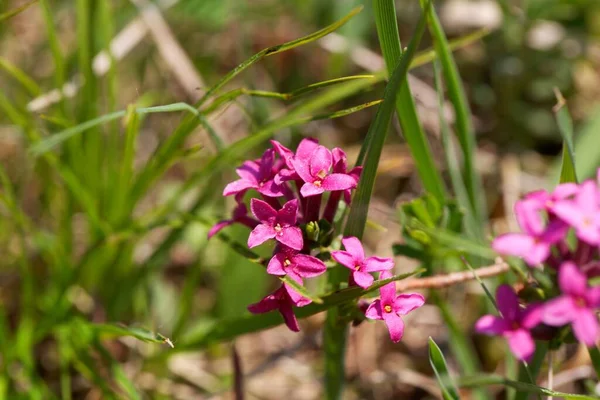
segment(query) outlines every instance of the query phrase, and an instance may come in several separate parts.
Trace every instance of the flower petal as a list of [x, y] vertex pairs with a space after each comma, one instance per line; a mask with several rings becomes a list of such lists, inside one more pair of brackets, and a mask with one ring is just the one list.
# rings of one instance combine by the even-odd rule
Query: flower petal
[[276, 232], [273, 227], [264, 224], [260, 224], [255, 227], [249, 235], [247, 244], [249, 248], [255, 247], [265, 242], [270, 239], [276, 238]]
[[414, 310], [422, 306], [425, 302], [425, 298], [421, 294], [415, 293], [404, 293], [397, 296], [393, 304], [393, 308], [394, 312], [400, 315], [405, 315]]
[[253, 189], [258, 188], [258, 184], [254, 182], [247, 180], [243, 179], [239, 179], [226, 185], [223, 191], [223, 196], [234, 195], [240, 193], [249, 189]]
[[324, 190], [329, 191], [337, 191], [351, 189], [356, 188], [357, 184], [356, 180], [353, 176], [346, 174], [337, 173], [333, 173], [324, 178], [321, 184]]
[[255, 198], [251, 199], [251, 210], [254, 216], [260, 221], [264, 223], [268, 223], [270, 225], [274, 224], [274, 222], [277, 216], [277, 211], [266, 202]]
[[535, 343], [531, 336], [530, 332], [524, 329], [519, 329], [505, 333], [505, 337], [507, 338], [510, 349], [517, 359], [522, 360], [528, 361], [533, 354], [535, 350]]
[[538, 211], [537, 202], [525, 199], [518, 201], [515, 205], [515, 215], [519, 225], [526, 234], [531, 235], [538, 235], [542, 233], [544, 229], [544, 223], [539, 212]]
[[528, 254], [534, 244], [534, 239], [528, 235], [517, 233], [507, 233], [499, 236], [495, 238], [492, 244], [492, 248], [497, 252], [503, 255], [511, 255], [521, 257]]
[[362, 270], [366, 272], [377, 272], [385, 270], [389, 270], [394, 267], [394, 263], [393, 259], [389, 258], [383, 258], [373, 256], [375, 257], [370, 257], [364, 260], [363, 266]]
[[303, 160], [308, 161], [315, 150], [319, 145], [317, 140], [313, 138], [304, 138], [299, 144], [297, 148], [295, 158], [298, 160]]
[[[294, 305], [302, 307], [311, 303], [312, 301], [306, 298], [301, 294], [294, 289], [291, 285], [284, 283], [284, 287], [288, 294], [291, 301]], [[304, 285], [303, 284], [302, 278], [296, 275], [292, 272], [288, 273], [288, 277], [296, 282], [300, 285]]]
[[273, 174], [272, 168], [273, 170], [275, 151], [272, 149], [267, 149], [263, 154], [259, 166], [260, 166], [259, 173], [259, 180], [263, 180], [271, 178]]
[[279, 197], [285, 195], [285, 185], [280, 182], [279, 184], [274, 181], [276, 180], [269, 180], [258, 186], [258, 192], [268, 197]]
[[286, 274], [284, 266], [284, 262], [286, 258], [285, 254], [281, 253], [277, 253], [272, 257], [267, 266], [266, 270], [268, 274], [281, 276]]
[[544, 307], [542, 303], [533, 303], [528, 306], [525, 310], [521, 311], [520, 320], [520, 325], [527, 329], [532, 329], [541, 323], [544, 311]]
[[353, 278], [357, 285], [365, 289], [371, 286], [374, 280], [373, 276], [371, 274], [364, 272], [354, 270], [353, 274]]
[[587, 278], [572, 261], [568, 261], [561, 264], [558, 274], [558, 283], [560, 288], [563, 293], [578, 296], [585, 296], [587, 289]]
[[293, 226], [284, 227], [280, 233], [275, 236], [275, 239], [281, 243], [293, 249], [297, 250], [301, 250], [304, 246], [301, 228]]
[[549, 301], [544, 304], [542, 319], [545, 324], [552, 326], [562, 326], [572, 321], [576, 307], [571, 297], [567, 295], [563, 295]]
[[295, 314], [294, 314], [291, 302], [287, 301], [289, 302], [284, 302], [280, 303], [279, 310], [282, 316], [287, 327], [291, 330], [295, 332], [299, 332], [300, 330]]
[[550, 244], [543, 242], [534, 242], [529, 252], [523, 255], [524, 261], [529, 265], [535, 267], [541, 264], [547, 259], [550, 254]]
[[257, 162], [253, 161], [245, 161], [241, 166], [236, 169], [236, 173], [243, 179], [251, 182], [258, 183], [258, 178], [259, 174], [260, 166]]
[[572, 196], [576, 194], [579, 190], [579, 185], [572, 183], [563, 183], [556, 186], [552, 193], [552, 197], [558, 200], [562, 200]]
[[600, 333], [600, 328], [596, 314], [592, 310], [586, 309], [578, 309], [572, 322], [573, 331], [576, 337], [588, 347], [594, 346]]
[[370, 304], [365, 312], [365, 317], [369, 319], [380, 320], [384, 319], [383, 318], [381, 304], [381, 300], [377, 299]]
[[380, 293], [380, 297], [383, 304], [386, 304], [393, 305], [396, 298], [396, 282], [391, 282], [385, 285], [384, 285], [379, 289]]
[[312, 182], [316, 179], [310, 174], [309, 160], [302, 160], [296, 157], [290, 161], [292, 165], [294, 170], [298, 175], [304, 182]]
[[313, 178], [318, 178], [323, 179], [329, 172], [331, 168], [332, 164], [332, 155], [331, 151], [324, 146], [318, 146], [313, 152], [310, 159], [309, 165], [310, 173]]
[[507, 320], [508, 322], [517, 321], [519, 313], [519, 303], [518, 298], [511, 286], [504, 284], [498, 287], [496, 294], [496, 299], [499, 310], [503, 318]]
[[403, 336], [404, 328], [404, 323], [400, 316], [399, 316], [394, 313], [389, 313], [383, 312], [383, 318], [387, 326], [390, 336], [391, 340], [395, 343], [401, 340]]
[[281, 209], [277, 213], [277, 221], [283, 225], [295, 225], [297, 220], [298, 206], [298, 200], [294, 199], [289, 201], [285, 203]]
[[363, 248], [362, 244], [358, 238], [354, 237], [346, 237], [342, 239], [342, 243], [347, 252], [351, 254], [356, 261], [363, 261], [365, 257]]
[[592, 215], [598, 212], [599, 203], [598, 198], [598, 190], [597, 186], [595, 182], [591, 180], [587, 180], [579, 186], [579, 190], [577, 194], [576, 199], [577, 204], [584, 214], [588, 215]]
[[324, 193], [325, 189], [321, 186], [317, 186], [310, 182], [306, 182], [301, 188], [300, 192], [303, 197], [308, 197]]
[[296, 265], [294, 269], [298, 275], [304, 278], [311, 278], [320, 275], [325, 272], [327, 268], [323, 261], [315, 257], [307, 255], [302, 254], [298, 254], [292, 257], [292, 263]]
[[224, 220], [217, 223], [209, 230], [208, 235], [207, 234], [208, 239], [212, 238], [213, 236], [226, 227], [231, 225], [235, 222], [232, 220]]
[[340, 264], [350, 269], [354, 270], [356, 266], [356, 262], [354, 258], [349, 252], [345, 251], [332, 251], [331, 254], [333, 259]]
[[279, 300], [273, 295], [275, 294], [270, 294], [257, 303], [251, 304], [247, 308], [251, 313], [256, 314], [266, 313], [279, 308]]
[[501, 335], [509, 329], [508, 323], [503, 319], [499, 317], [492, 315], [485, 315], [476, 322], [475, 326], [475, 330], [477, 333], [489, 335]]
[[585, 297], [588, 305], [589, 307], [596, 308], [600, 307], [600, 286], [595, 286], [588, 289]]
[[347, 170], [347, 157], [345, 152], [341, 149], [337, 147], [332, 149], [333, 165], [333, 173], [339, 173], [346, 174]]
[[294, 156], [294, 154], [291, 150], [284, 146], [279, 142], [275, 140], [271, 140], [270, 142], [279, 155], [285, 162], [285, 163], [288, 168], [293, 168], [290, 162], [290, 161]]

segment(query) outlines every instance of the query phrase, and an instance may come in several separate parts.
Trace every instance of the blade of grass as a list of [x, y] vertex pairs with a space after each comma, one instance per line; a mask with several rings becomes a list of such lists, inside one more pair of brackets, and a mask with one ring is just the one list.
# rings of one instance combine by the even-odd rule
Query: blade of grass
[[[414, 101], [409, 85], [403, 84], [396, 98], [396, 110], [404, 137], [409, 147], [424, 188], [442, 202], [446, 196], [444, 184], [433, 159], [427, 138], [419, 121]], [[394, 0], [373, 0], [373, 7], [376, 19], [376, 23], [379, 40], [387, 68], [388, 74], [392, 74], [402, 54], [402, 49], [399, 36], [395, 6]]]
[[0, 57], [0, 69], [2, 69], [11, 76], [17, 81], [28, 91], [30, 95], [35, 96], [39, 95], [41, 90], [37, 83], [31, 78], [23, 71], [19, 68], [5, 59]]
[[460, 397], [448, 370], [443, 354], [434, 340], [430, 336], [429, 341], [429, 361], [438, 381], [444, 400], [460, 400]]
[[18, 7], [12, 9], [4, 13], [0, 14], [0, 22], [2, 22], [15, 16], [19, 14], [24, 11], [32, 5], [38, 1], [39, 0], [31, 0]]
[[598, 378], [600, 379], [600, 351], [597, 346], [592, 346], [594, 347], [588, 347], [588, 350], [592, 364]]
[[[358, 158], [357, 165], [363, 165], [363, 171], [350, 210], [344, 236], [354, 236], [362, 238], [367, 219], [368, 209], [374, 185], [377, 169], [399, 90], [406, 85], [406, 76], [411, 61], [425, 29], [425, 20], [424, 15], [416, 28], [408, 48], [395, 69], [385, 90], [383, 103], [379, 107], [375, 117], [369, 128]], [[324, 333], [325, 371], [325, 390], [326, 398], [333, 400], [341, 398], [345, 381], [345, 355], [348, 324], [341, 318], [342, 310], [338, 307], [328, 310]], [[348, 276], [347, 269], [338, 267], [331, 269], [328, 273], [328, 283], [335, 290]]]
[[[470, 107], [459, 76], [458, 70], [446, 37], [433, 6], [427, 12], [429, 29], [434, 40], [434, 46], [441, 63], [444, 76], [448, 89], [448, 96], [455, 110], [456, 126], [456, 132], [463, 154], [463, 162], [466, 188], [469, 195], [471, 205], [470, 210], [474, 215], [476, 220], [480, 222], [482, 232], [487, 220], [486, 205], [481, 183], [475, 164], [475, 132], [472, 124]], [[426, 0], [420, 0], [422, 7], [426, 4]]]
[[560, 183], [571, 182], [578, 182], [577, 177], [575, 163], [575, 156], [573, 142], [573, 123], [564, 98], [558, 89], [555, 87], [555, 93], [557, 100], [557, 104], [553, 109], [558, 126], [563, 139], [562, 162], [560, 176]]

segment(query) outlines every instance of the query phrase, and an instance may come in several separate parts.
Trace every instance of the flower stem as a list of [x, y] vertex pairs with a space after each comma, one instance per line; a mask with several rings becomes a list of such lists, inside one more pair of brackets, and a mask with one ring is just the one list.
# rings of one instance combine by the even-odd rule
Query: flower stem
[[311, 196], [306, 199], [305, 211], [304, 214], [306, 223], [319, 220], [319, 213], [321, 206], [322, 194]]

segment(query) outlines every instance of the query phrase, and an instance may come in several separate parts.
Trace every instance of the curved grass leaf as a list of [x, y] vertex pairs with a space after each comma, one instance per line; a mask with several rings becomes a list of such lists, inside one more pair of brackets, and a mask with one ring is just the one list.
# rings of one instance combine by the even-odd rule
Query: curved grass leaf
[[97, 334], [104, 336], [120, 337], [125, 336], [133, 337], [144, 342], [166, 344], [173, 348], [173, 344], [170, 339], [159, 333], [153, 332], [143, 328], [131, 327], [120, 324], [113, 324], [109, 323], [101, 324], [91, 324], [87, 323], [88, 327]]
[[573, 123], [564, 98], [558, 89], [555, 88], [555, 92], [557, 99], [557, 103], [553, 110], [563, 140], [562, 161], [560, 176], [560, 183], [571, 182], [578, 182], [577, 177], [575, 163], [575, 156], [573, 142]]
[[0, 58], [0, 68], [10, 75], [17, 81], [33, 96], [37, 96], [41, 92], [40, 88], [36, 82], [31, 78], [22, 70], [4, 58]]
[[439, 383], [443, 398], [446, 400], [460, 400], [460, 397], [450, 376], [443, 354], [433, 339], [430, 336], [429, 341], [429, 360], [433, 370]]
[[26, 10], [29, 7], [38, 1], [39, 0], [29, 0], [31, 1], [27, 2], [20, 6], [10, 10], [4, 13], [0, 14], [0, 22], [2, 22], [15, 16]]

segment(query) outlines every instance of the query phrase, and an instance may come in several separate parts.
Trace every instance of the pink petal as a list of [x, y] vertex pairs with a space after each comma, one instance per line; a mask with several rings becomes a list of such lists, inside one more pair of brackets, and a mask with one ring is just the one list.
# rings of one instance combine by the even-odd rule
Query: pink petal
[[301, 250], [303, 247], [303, 241], [302, 232], [299, 227], [284, 227], [281, 232], [275, 236], [275, 239], [281, 243], [293, 249], [297, 250]]
[[394, 312], [400, 315], [405, 315], [414, 310], [422, 306], [425, 302], [425, 298], [421, 294], [415, 293], [407, 293], [398, 295], [394, 301], [393, 308]]
[[550, 246], [548, 243], [540, 242], [534, 243], [529, 252], [524, 255], [523, 254], [523, 258], [528, 265], [533, 266], [538, 266], [546, 260], [550, 254]]
[[528, 254], [534, 244], [534, 239], [528, 235], [517, 233], [510, 233], [502, 235], [495, 238], [492, 244], [492, 248], [497, 252], [503, 255], [512, 255], [521, 257]]
[[558, 200], [562, 200], [572, 196], [578, 192], [579, 188], [578, 184], [572, 183], [565, 183], [557, 185], [552, 193], [553, 197]]
[[341, 173], [345, 174], [347, 171], [347, 160], [346, 153], [341, 149], [336, 147], [332, 150], [333, 164], [333, 173]]
[[295, 332], [299, 332], [300, 330], [296, 316], [294, 315], [291, 303], [287, 302], [281, 304], [279, 310], [282, 316], [287, 327], [291, 330]]
[[331, 254], [333, 259], [340, 264], [341, 264], [350, 269], [354, 270], [356, 266], [356, 261], [352, 255], [349, 252], [345, 251], [332, 251]]
[[588, 309], [579, 309], [576, 313], [572, 322], [572, 326], [575, 336], [588, 347], [594, 346], [600, 333], [600, 329], [597, 317], [595, 313]]
[[377, 272], [385, 270], [389, 270], [394, 267], [394, 263], [393, 259], [389, 258], [373, 257], [368, 257], [364, 262], [362, 270], [366, 272]]
[[353, 278], [357, 285], [365, 289], [371, 286], [374, 280], [373, 276], [371, 274], [364, 272], [354, 270], [353, 274]]
[[390, 336], [391, 340], [395, 343], [401, 340], [403, 336], [404, 328], [404, 323], [400, 317], [394, 313], [389, 313], [383, 312], [383, 318], [387, 326]]
[[476, 322], [475, 326], [475, 330], [477, 333], [489, 335], [501, 335], [509, 329], [508, 323], [503, 319], [499, 317], [491, 315], [485, 315]]
[[239, 219], [243, 217], [247, 216], [248, 212], [247, 208], [245, 204], [240, 202], [237, 205], [233, 212], [233, 218], [235, 219]]
[[330, 150], [323, 146], [318, 146], [313, 152], [311, 156], [309, 166], [311, 175], [314, 179], [318, 178], [323, 179], [329, 172], [331, 168], [332, 164], [332, 155]]
[[535, 350], [535, 343], [530, 334], [527, 330], [523, 329], [517, 329], [517, 330], [505, 333], [505, 337], [507, 338], [510, 349], [517, 359], [522, 360], [529, 360], [533, 354]]
[[588, 215], [592, 215], [598, 211], [598, 207], [599, 203], [598, 198], [598, 189], [595, 182], [591, 180], [587, 180], [580, 185], [578, 193], [576, 197], [577, 204], [580, 209], [584, 214]]
[[337, 191], [351, 189], [356, 188], [357, 182], [355, 178], [347, 174], [333, 173], [323, 179], [321, 186], [327, 191]]
[[320, 275], [325, 272], [327, 268], [324, 262], [315, 257], [301, 254], [298, 254], [293, 257], [292, 261], [295, 265], [294, 269], [298, 275], [304, 278], [311, 278]]
[[279, 185], [280, 185], [287, 181], [298, 179], [300, 179], [295, 171], [296, 170], [288, 169], [281, 169], [275, 176], [274, 178], [274, 182]]
[[312, 183], [308, 182], [306, 182], [301, 188], [300, 192], [303, 197], [308, 197], [324, 193], [325, 189], [321, 186], [317, 186]]
[[304, 138], [299, 144], [297, 148], [295, 158], [299, 160], [303, 160], [308, 161], [315, 150], [319, 145], [317, 140], [313, 138]]
[[544, 308], [543, 304], [539, 303], [533, 303], [528, 306], [522, 313], [520, 319], [520, 325], [527, 329], [532, 329], [541, 323], [544, 312]]
[[267, 149], [263, 154], [259, 165], [260, 165], [259, 173], [260, 179], [264, 179], [272, 176], [272, 170], [274, 163], [274, 155], [275, 151], [272, 149]]
[[381, 306], [381, 302], [378, 298], [377, 300], [370, 304], [365, 312], [365, 314], [366, 318], [376, 320], [382, 320], [383, 316]]
[[560, 288], [563, 293], [578, 296], [585, 296], [587, 289], [587, 278], [572, 261], [567, 261], [560, 265], [558, 276], [558, 283]]
[[516, 321], [519, 314], [519, 305], [518, 298], [511, 286], [504, 284], [498, 287], [496, 294], [496, 299], [499, 311], [505, 320], [509, 321]]
[[250, 234], [248, 240], [247, 244], [249, 248], [255, 247], [265, 242], [270, 239], [276, 238], [276, 232], [273, 227], [264, 224], [260, 224], [255, 227]]
[[[304, 297], [291, 286], [284, 282], [284, 286], [291, 301], [295, 305], [300, 306], [304, 306], [311, 303], [311, 300]], [[292, 272], [288, 273], [288, 277], [296, 282], [301, 285], [303, 285], [303, 280]]]
[[294, 157], [294, 153], [291, 150], [284, 146], [276, 140], [272, 140], [270, 141], [273, 147], [285, 162], [288, 168], [292, 168], [292, 166], [290, 162], [289, 161]]
[[569, 230], [569, 226], [560, 220], [556, 219], [550, 223], [540, 238], [544, 242], [550, 244], [554, 244], [564, 239]]
[[298, 206], [298, 200], [294, 199], [289, 201], [285, 203], [281, 209], [277, 213], [277, 221], [285, 225], [295, 225], [297, 220]]
[[223, 196], [235, 195], [241, 192], [249, 189], [258, 188], [258, 184], [248, 180], [243, 179], [239, 179], [226, 185], [223, 191]]
[[531, 235], [538, 235], [542, 233], [544, 229], [544, 224], [535, 202], [526, 199], [518, 201], [515, 205], [515, 215], [519, 224], [525, 233]]
[[590, 307], [596, 308], [600, 307], [600, 286], [596, 286], [588, 289], [585, 297], [588, 305]]
[[258, 179], [260, 167], [258, 163], [254, 161], [245, 161], [240, 167], [236, 169], [236, 173], [243, 179], [251, 182], [258, 183]]
[[281, 276], [286, 274], [283, 263], [287, 257], [283, 253], [278, 253], [273, 256], [269, 262], [266, 270], [268, 274]]
[[213, 236], [226, 227], [231, 225], [235, 222], [232, 220], [224, 220], [217, 223], [209, 230], [208, 235], [207, 234], [208, 239], [212, 238]]
[[272, 293], [261, 300], [260, 302], [249, 305], [247, 308], [251, 313], [255, 314], [259, 314], [269, 312], [273, 310], [278, 309], [279, 305], [279, 302]]
[[251, 210], [254, 216], [262, 222], [272, 224], [277, 216], [277, 211], [266, 202], [258, 199], [253, 198], [251, 201]]
[[597, 224], [582, 223], [579, 227], [576, 227], [576, 233], [578, 238], [582, 240], [591, 245], [596, 245], [600, 244], [600, 230]]
[[363, 248], [362, 244], [358, 238], [354, 237], [346, 237], [342, 239], [342, 243], [345, 249], [354, 257], [355, 261], [363, 261], [365, 257]]
[[292, 165], [294, 170], [298, 175], [304, 182], [312, 182], [316, 179], [312, 176], [310, 172], [308, 160], [301, 160], [296, 157], [291, 160]]
[[395, 281], [387, 284], [383, 286], [379, 289], [381, 301], [385, 304], [389, 304], [390, 305], [394, 304], [394, 302], [396, 298], [396, 283]]
[[552, 211], [562, 220], [568, 224], [576, 228], [580, 226], [584, 218], [583, 212], [575, 202], [567, 200], [557, 202], [553, 207]]
[[545, 303], [542, 318], [543, 322], [551, 326], [562, 326], [572, 321], [576, 307], [571, 297], [567, 295], [562, 295]]
[[258, 192], [266, 196], [271, 197], [279, 197], [285, 195], [285, 188], [284, 184], [278, 184], [273, 180], [269, 180], [258, 186]]

